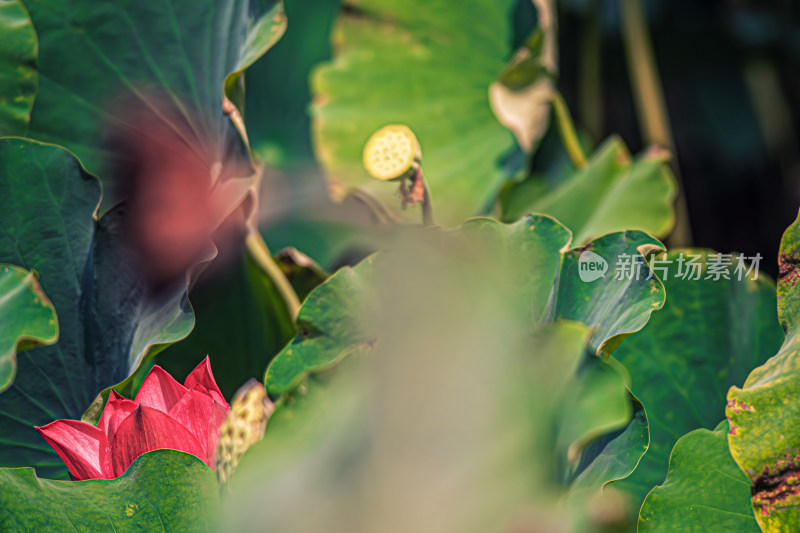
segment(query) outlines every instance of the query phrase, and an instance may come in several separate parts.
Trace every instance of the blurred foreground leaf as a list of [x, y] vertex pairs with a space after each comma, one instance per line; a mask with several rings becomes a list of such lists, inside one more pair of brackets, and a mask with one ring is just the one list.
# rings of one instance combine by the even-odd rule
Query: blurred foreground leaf
[[[627, 474], [644, 451], [640, 438], [629, 439], [630, 453], [618, 466], [598, 465], [593, 479], [567, 505], [563, 498], [570, 486], [563, 473], [571, 459], [569, 447], [576, 442], [575, 453], [597, 434], [626, 426], [632, 411], [623, 380], [597, 354], [601, 344], [611, 346], [664, 301], [658, 279], [632, 281], [614, 280], [612, 265], [606, 277], [584, 283], [578, 273], [579, 251], [567, 252], [570, 233], [552, 218], [532, 215], [510, 226], [478, 218], [451, 232], [429, 227], [401, 235], [384, 250], [352, 268], [343, 269], [309, 295], [300, 314], [300, 334], [267, 370], [268, 390], [281, 397], [264, 439], [248, 450], [239, 466], [222, 520], [236, 530], [253, 531], [268, 521], [275, 531], [355, 530], [410, 531], [488, 531], [513, 524], [521, 530], [595, 531], [597, 525], [581, 504], [607, 482]], [[640, 233], [610, 235], [592, 247], [597, 254], [606, 253], [612, 263], [624, 250], [636, 254], [658, 244]], [[593, 300], [595, 293], [620, 294], [615, 327], [603, 324], [613, 313]], [[598, 330], [557, 317], [578, 315], [581, 301], [585, 318], [597, 320]], [[556, 297], [564, 291], [583, 291], [573, 299]], [[591, 413], [573, 412], [591, 406]], [[256, 514], [242, 511], [257, 506]]]
[[[338, 367], [312, 378], [273, 414], [264, 439], [248, 450], [240, 464], [221, 518], [226, 527], [240, 531], [258, 531], [267, 523], [274, 532], [349, 531], [488, 531], [515, 523], [526, 532], [534, 523], [548, 531], [596, 531], [581, 512], [569, 511], [556, 500], [564, 491], [553, 468], [557, 461], [553, 446], [557, 437], [552, 431], [563, 391], [584, 354], [589, 329], [577, 323], [548, 324], [524, 336], [512, 327], [518, 321], [498, 319], [497, 307], [476, 304], [480, 290], [460, 299], [436, 298], [417, 313], [407, 314], [401, 302], [379, 319], [389, 330], [371, 353], [345, 359]], [[380, 302], [396, 301], [399, 289], [420, 298], [436, 283], [442, 293], [454, 296], [457, 275], [444, 287], [436, 275], [416, 289], [380, 287]], [[443, 312], [449, 315], [444, 323], [466, 325], [445, 335], [438, 333]], [[453, 311], [450, 304], [465, 304]]]
[[[393, 417], [396, 410], [408, 414], [384, 431], [403, 436], [399, 442], [442, 442], [435, 446], [470, 447], [473, 434], [452, 428], [447, 437], [438, 434], [411, 436], [403, 424], [412, 423], [418, 413], [457, 418], [481, 410], [482, 393], [503, 398], [518, 386], [533, 390], [528, 404], [537, 412], [524, 430], [537, 434], [534, 459], [527, 455], [521, 464], [533, 463], [532, 483], [543, 491], [528, 494], [536, 503], [561, 495], [573, 477], [584, 448], [604, 433], [626, 427], [634, 412], [623, 377], [602, 359], [628, 335], [638, 330], [664, 301], [663, 287], [656, 277], [648, 279], [645, 266], [638, 277], [617, 276], [619, 257], [648, 253], [661, 245], [638, 231], [614, 234], [595, 241], [588, 249], [608, 263], [606, 271], [590, 282], [581, 280], [581, 250], [569, 250], [570, 232], [550, 217], [532, 215], [508, 226], [489, 219], [472, 219], [456, 230], [418, 229], [399, 234], [387, 248], [353, 267], [340, 270], [308, 296], [298, 316], [298, 336], [270, 363], [265, 379], [268, 391], [285, 405], [286, 414], [275, 417], [292, 416], [294, 401], [301, 405], [307, 387], [312, 395], [320, 380], [339, 380], [339, 365], [354, 360], [392, 368], [366, 381], [367, 398], [358, 394], [355, 403], [376, 411], [352, 417]], [[629, 439], [616, 441], [621, 456], [617, 465], [597, 465], [592, 478], [585, 479], [582, 497], [631, 472], [647, 446], [640, 415]], [[552, 339], [560, 338], [564, 319], [582, 321], [579, 356], [561, 360], [572, 352]], [[342, 446], [362, 446], [355, 441], [365, 429], [349, 430], [331, 421], [341, 432]], [[438, 456], [445, 450], [424, 452], [408, 450], [423, 455], [421, 471], [434, 471], [428, 453]], [[449, 491], [457, 489], [431, 484], [429, 499], [435, 502], [439, 490], [458, 501]], [[508, 402], [510, 417], [527, 404], [521, 399]], [[425, 431], [456, 421], [426, 421]], [[394, 385], [396, 397], [383, 401], [381, 395]], [[269, 446], [272, 425], [268, 426], [263, 446]], [[239, 472], [256, 467], [246, 466], [246, 455]], [[430, 405], [416, 396], [432, 397]], [[439, 407], [440, 394], [449, 398]], [[340, 401], [333, 397], [328, 400], [334, 407]], [[490, 431], [479, 424], [475, 432]], [[340, 497], [359, 499], [357, 489], [353, 495]], [[469, 383], [483, 392], [469, 391]], [[552, 329], [539, 327], [555, 321]], [[498, 427], [497, 435], [510, 430]], [[463, 384], [457, 393], [453, 383]]]
[[[514, 310], [526, 327], [560, 318], [581, 321], [595, 329], [589, 344], [592, 352], [607, 355], [628, 335], [644, 326], [652, 311], [660, 308], [664, 300], [663, 286], [657, 278], [647, 279], [646, 267], [635, 277], [618, 276], [620, 257], [632, 257], [661, 248], [659, 242], [640, 232], [628, 232], [608, 235], [586, 247], [605, 262], [608, 270], [592, 281], [582, 281], [580, 273], [581, 249], [567, 251], [571, 238], [569, 231], [555, 220], [545, 216], [531, 215], [509, 226], [489, 219], [472, 219], [456, 230], [444, 231], [438, 229], [422, 230], [418, 238], [428, 239], [447, 252], [466, 256], [450, 275], [464, 276], [478, 265], [490, 260], [490, 268], [501, 270], [514, 287], [509, 289], [507, 282], [498, 283], [496, 291], [505, 297], [503, 305]], [[397, 258], [395, 253], [388, 251], [374, 255], [353, 268], [342, 269], [309, 295], [298, 316], [298, 335], [275, 359], [267, 370], [265, 383], [270, 394], [279, 395], [291, 391], [307, 374], [329, 366], [348, 353], [370, 346], [379, 339], [363, 318], [375, 313], [375, 302], [370, 298], [374, 282], [386, 282]], [[466, 284], [465, 293], [472, 289]]]

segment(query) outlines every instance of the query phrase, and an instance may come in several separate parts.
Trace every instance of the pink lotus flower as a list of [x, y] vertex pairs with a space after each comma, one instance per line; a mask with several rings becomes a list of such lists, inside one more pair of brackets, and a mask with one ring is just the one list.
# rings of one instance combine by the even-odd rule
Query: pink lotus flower
[[189, 374], [182, 386], [158, 365], [154, 366], [145, 379], [134, 400], [126, 399], [112, 390], [97, 426], [77, 420], [58, 420], [37, 429], [42, 436], [55, 450], [64, 462], [75, 480], [96, 479], [112, 479], [120, 476], [141, 454], [158, 449], [173, 449], [195, 455], [211, 468], [216, 470], [216, 451], [219, 438], [219, 429], [226, 417], [229, 407], [214, 380], [208, 357]]

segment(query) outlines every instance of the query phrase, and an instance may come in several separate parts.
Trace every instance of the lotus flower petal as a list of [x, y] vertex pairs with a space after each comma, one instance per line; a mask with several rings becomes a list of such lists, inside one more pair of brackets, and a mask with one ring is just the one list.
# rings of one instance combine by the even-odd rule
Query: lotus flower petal
[[112, 472], [108, 453], [108, 444], [103, 430], [85, 422], [74, 420], [57, 420], [45, 426], [35, 428], [54, 449], [64, 462], [72, 475], [76, 480], [95, 479], [108, 479], [116, 477]]
[[158, 409], [140, 405], [119, 425], [111, 443], [111, 461], [115, 478], [120, 476], [138, 457], [147, 452], [159, 449], [172, 449], [188, 453], [200, 458], [205, 457], [204, 448], [190, 431], [179, 422], [166, 413]]
[[138, 404], [157, 409], [167, 414], [170, 410], [187, 391], [187, 388], [181, 385], [168, 373], [156, 364], [149, 372], [139, 390], [134, 400]]
[[216, 383], [211, 369], [209, 356], [207, 356], [187, 377], [184, 383], [185, 387], [189, 389], [196, 389], [197, 384], [202, 386], [211, 396], [214, 400], [226, 409], [230, 407], [224, 398]]
[[228, 411], [214, 400], [205, 392], [190, 390], [173, 408], [169, 414], [193, 433], [204, 448], [206, 454], [201, 457], [207, 465], [213, 469], [216, 469], [216, 450], [219, 439], [219, 430], [227, 415]]
[[169, 413], [169, 415], [180, 423], [185, 427], [195, 436], [202, 447], [204, 453], [199, 457], [206, 462], [208, 449], [208, 436], [210, 429], [210, 424], [214, 402], [210, 396], [196, 390], [189, 390], [173, 407]]
[[220, 430], [228, 414], [228, 410], [216, 402], [213, 403], [211, 417], [209, 424], [208, 443], [207, 447], [208, 453], [208, 460], [206, 464], [210, 466], [212, 469], [216, 470], [216, 459], [217, 449], [220, 437]]
[[138, 457], [145, 453], [159, 449], [173, 449], [191, 454], [199, 458], [212, 469], [216, 469], [216, 450], [219, 440], [219, 430], [227, 415], [229, 408], [214, 380], [208, 357], [194, 369], [186, 381], [188, 388], [180, 384], [159, 366], [154, 366], [147, 375], [134, 400], [127, 399], [112, 389], [97, 426], [74, 420], [58, 420], [46, 426], [36, 428], [64, 461], [74, 479], [112, 479], [123, 474]]
[[109, 443], [121, 422], [136, 409], [137, 405], [135, 401], [125, 398], [112, 389], [108, 400], [98, 423], [98, 427], [103, 430]]

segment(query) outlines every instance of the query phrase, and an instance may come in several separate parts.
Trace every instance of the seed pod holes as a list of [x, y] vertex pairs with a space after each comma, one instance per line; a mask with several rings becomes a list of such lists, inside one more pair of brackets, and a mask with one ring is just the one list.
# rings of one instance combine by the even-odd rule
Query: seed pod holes
[[366, 143], [363, 154], [363, 163], [368, 173], [374, 177], [383, 180], [392, 180], [403, 176], [412, 168], [413, 164], [419, 153], [419, 146], [415, 135], [408, 127], [401, 125], [390, 125], [382, 128], [373, 134]]

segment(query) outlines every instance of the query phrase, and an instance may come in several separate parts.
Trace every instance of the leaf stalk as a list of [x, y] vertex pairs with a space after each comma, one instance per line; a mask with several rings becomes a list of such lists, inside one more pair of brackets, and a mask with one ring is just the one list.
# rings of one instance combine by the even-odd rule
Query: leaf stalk
[[297, 295], [290, 283], [273, 258], [267, 245], [258, 231], [250, 231], [245, 240], [245, 244], [246, 248], [256, 263], [274, 284], [285, 303], [293, 321], [296, 321], [301, 305]]
[[574, 165], [579, 169], [584, 168], [587, 164], [587, 159], [580, 145], [573, 122], [563, 98], [557, 90], [553, 92], [552, 103], [556, 121], [565, 148]]

